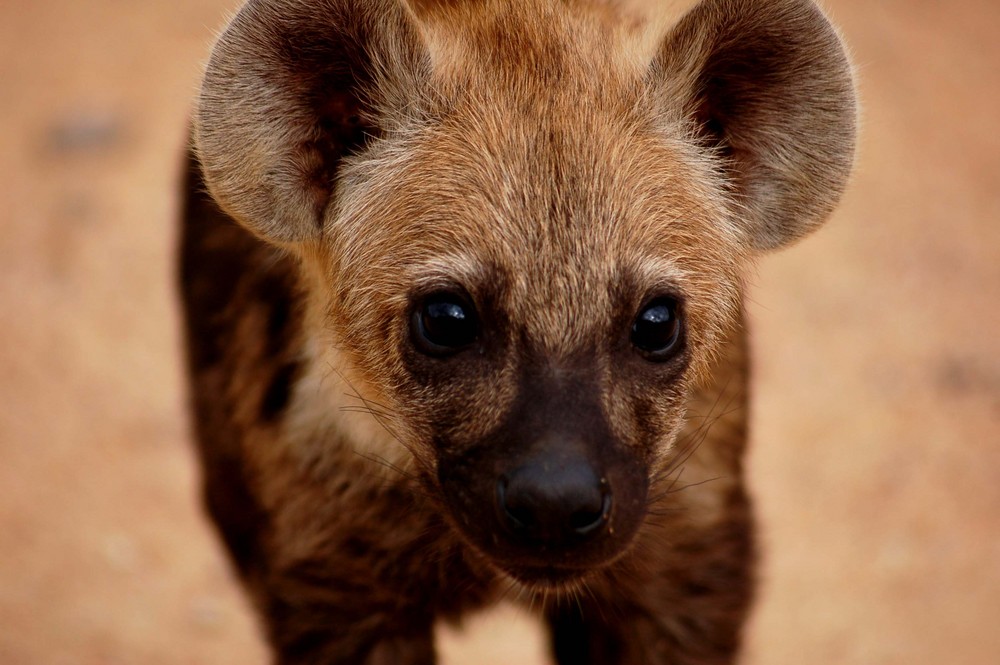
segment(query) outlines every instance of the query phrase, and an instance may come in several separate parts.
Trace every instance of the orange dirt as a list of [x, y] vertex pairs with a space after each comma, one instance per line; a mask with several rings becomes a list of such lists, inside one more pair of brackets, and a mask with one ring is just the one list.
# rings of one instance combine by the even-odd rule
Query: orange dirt
[[[991, 0], [938, 3], [921, 0], [829, 0], [828, 5], [855, 51], [864, 102], [864, 130], [857, 176], [838, 215], [820, 234], [763, 263], [752, 303], [757, 361], [755, 440], [750, 465], [765, 545], [761, 597], [748, 635], [747, 664], [929, 664], [993, 665], [1000, 657], [1000, 365], [1000, 45], [1000, 6]], [[215, 0], [51, 0], [0, 4], [0, 393], [0, 658], [3, 664], [250, 664], [267, 662], [256, 627], [196, 503], [196, 477], [185, 424], [173, 264], [178, 170], [187, 114], [212, 34], [234, 2]], [[475, 622], [474, 641], [448, 631], [443, 640], [449, 663], [538, 663], [542, 652], [537, 630], [509, 613]]]

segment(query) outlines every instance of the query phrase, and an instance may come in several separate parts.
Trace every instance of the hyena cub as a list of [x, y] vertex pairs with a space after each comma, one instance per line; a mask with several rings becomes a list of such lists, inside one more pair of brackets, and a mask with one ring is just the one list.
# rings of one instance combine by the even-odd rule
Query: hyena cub
[[208, 508], [257, 607], [279, 663], [434, 663], [433, 625], [508, 596], [544, 614], [559, 664], [731, 664], [752, 593], [753, 533], [741, 462], [746, 440], [747, 357], [742, 308], [745, 276], [759, 253], [788, 243], [821, 225], [840, 196], [852, 163], [856, 115], [851, 74], [838, 35], [810, 0], [705, 0], [678, 21], [632, 2], [599, 0], [249, 0], [215, 45], [199, 99], [188, 176], [183, 245], [183, 289], [195, 414]]

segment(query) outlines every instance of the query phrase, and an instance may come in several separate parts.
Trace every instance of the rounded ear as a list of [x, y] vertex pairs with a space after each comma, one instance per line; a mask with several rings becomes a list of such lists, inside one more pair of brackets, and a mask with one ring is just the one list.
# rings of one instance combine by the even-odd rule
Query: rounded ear
[[666, 104], [682, 104], [687, 117], [693, 120], [703, 140], [721, 156], [741, 209], [750, 242], [757, 249], [774, 249], [810, 232], [825, 221], [842, 194], [853, 163], [857, 112], [851, 68], [839, 37], [818, 7], [810, 0], [706, 0], [689, 13], [667, 37], [653, 67]]
[[417, 34], [404, 7], [394, 0], [248, 0], [215, 44], [205, 75], [195, 119], [194, 142], [209, 191], [223, 209], [260, 238], [284, 245], [318, 237], [334, 195], [338, 168], [344, 157], [362, 149], [366, 142], [382, 132], [387, 107], [393, 99], [412, 97], [421, 58]]

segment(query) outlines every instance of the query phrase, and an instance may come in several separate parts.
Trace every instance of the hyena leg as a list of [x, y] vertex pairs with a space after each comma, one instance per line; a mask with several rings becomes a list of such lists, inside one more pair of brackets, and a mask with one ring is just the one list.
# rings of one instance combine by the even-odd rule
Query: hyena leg
[[554, 652], [558, 665], [732, 665], [738, 654], [742, 628], [752, 599], [754, 549], [748, 505], [742, 491], [736, 490], [730, 498], [731, 508], [728, 518], [709, 528], [684, 530], [679, 524], [671, 531], [673, 542], [669, 550], [663, 548], [661, 561], [649, 560], [639, 567], [636, 562], [623, 561], [620, 572], [609, 571], [604, 579], [594, 579], [576, 600], [563, 601], [547, 613]]
[[490, 592], [492, 578], [474, 563], [438, 516], [422, 504], [419, 491], [409, 485], [391, 484], [367, 487], [361, 469], [344, 483], [344, 493], [330, 500], [329, 482], [312, 485], [300, 479], [295, 486], [299, 494], [316, 491], [307, 502], [284, 502], [264, 540], [266, 553], [261, 574], [251, 582], [268, 626], [270, 640], [281, 665], [430, 665], [434, 664], [433, 629], [437, 616], [452, 617], [481, 604]]
[[402, 588], [396, 594], [382, 582], [374, 579], [373, 571], [364, 569], [364, 561], [342, 561], [336, 570], [323, 561], [320, 565], [305, 562], [273, 574], [267, 585], [258, 593], [277, 665], [432, 665], [435, 661], [433, 639], [434, 610], [406, 596]]
[[710, 640], [685, 642], [677, 632], [650, 615], [641, 613], [622, 614], [610, 622], [602, 618], [598, 608], [584, 606], [583, 614], [578, 608], [562, 610], [549, 618], [552, 635], [552, 648], [558, 665], [732, 665], [736, 657], [736, 640], [726, 639], [714, 644]]
[[584, 605], [580, 608], [566, 608], [549, 616], [553, 650], [558, 665], [731, 665], [735, 662], [738, 646], [737, 625], [711, 627], [712, 635], [696, 634], [707, 627], [695, 625], [693, 618], [687, 625], [670, 625], [674, 620], [684, 622], [684, 617], [670, 617], [666, 619], [638, 612], [617, 613], [613, 619], [603, 616], [600, 609]]
[[305, 588], [297, 582], [285, 581], [272, 597], [265, 600], [266, 620], [277, 665], [433, 665], [436, 661], [433, 643], [433, 617], [430, 612], [416, 608], [390, 607], [372, 602], [373, 596], [383, 595], [378, 592], [369, 595], [350, 581], [335, 581], [331, 579], [328, 586]]

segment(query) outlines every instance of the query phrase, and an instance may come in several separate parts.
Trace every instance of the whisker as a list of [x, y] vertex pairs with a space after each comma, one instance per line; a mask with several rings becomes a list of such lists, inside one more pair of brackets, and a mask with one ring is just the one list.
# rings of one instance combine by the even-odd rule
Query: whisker
[[409, 480], [418, 480], [415, 475], [403, 469], [381, 456], [374, 453], [369, 453], [353, 450], [354, 454], [364, 459], [368, 460], [393, 471], [405, 478]]
[[502, 590], [498, 599], [498, 602], [502, 602], [508, 599], [508, 597], [512, 592], [516, 592], [517, 595], [512, 600], [517, 600], [522, 592], [520, 585], [517, 581], [512, 578], [507, 578], [506, 584]]
[[716, 477], [710, 478], [696, 482], [693, 482], [669, 491], [668, 494], [672, 494], [680, 492], [684, 490], [700, 486], [716, 481], [726, 478], [726, 476], [718, 476]]
[[[721, 478], [713, 478], [691, 483], [678, 487], [685, 470], [687, 462], [693, 457], [710, 435], [713, 428], [718, 422], [741, 410], [743, 405], [733, 407], [733, 402], [742, 397], [742, 391], [736, 391], [729, 394], [729, 387], [733, 379], [731, 376], [724, 385], [720, 388], [707, 412], [703, 415], [689, 417], [689, 421], [699, 422], [698, 426], [684, 435], [675, 444], [676, 455], [663, 467], [651, 476], [650, 481], [651, 488], [666, 484], [665, 488], [650, 493], [647, 499], [647, 506], [655, 506], [668, 496], [689, 488], [696, 487]], [[649, 517], [667, 517], [671, 514], [684, 511], [683, 507], [658, 506], [656, 510], [646, 510], [647, 522], [652, 523]]]
[[[386, 422], [386, 420], [395, 418], [395, 414], [387, 407], [364, 397], [360, 392], [342, 372], [330, 364], [331, 371], [337, 373], [341, 379], [353, 393], [343, 393], [347, 396], [359, 400], [362, 404], [355, 407], [369, 413], [380, 426], [397, 442], [405, 449], [413, 455], [414, 459], [420, 460], [414, 453], [413, 448], [399, 437]], [[372, 404], [379, 406], [381, 410], [373, 408]]]
[[371, 415], [388, 419], [396, 418], [394, 415], [377, 411], [367, 407], [359, 405], [349, 405], [347, 406], [343, 406], [339, 408], [340, 411], [346, 413], [366, 413]]

